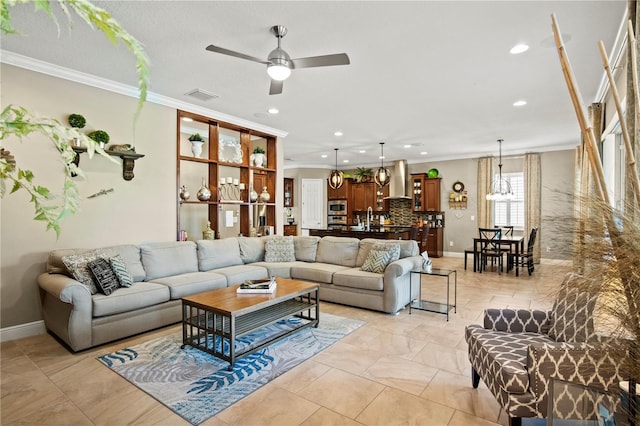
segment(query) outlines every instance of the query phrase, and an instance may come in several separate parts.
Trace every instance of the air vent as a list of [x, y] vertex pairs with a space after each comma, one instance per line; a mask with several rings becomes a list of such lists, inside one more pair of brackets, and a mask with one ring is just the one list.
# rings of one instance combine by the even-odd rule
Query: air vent
[[194, 97], [195, 98], [204, 101], [208, 101], [219, 97], [220, 96], [206, 91], [198, 88], [193, 90], [186, 93], [185, 94], [185, 95]]

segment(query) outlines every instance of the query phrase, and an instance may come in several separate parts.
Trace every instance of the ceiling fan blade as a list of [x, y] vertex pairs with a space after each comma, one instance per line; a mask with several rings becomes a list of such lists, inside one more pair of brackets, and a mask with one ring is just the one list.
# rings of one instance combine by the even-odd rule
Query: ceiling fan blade
[[210, 51], [215, 53], [219, 53], [231, 56], [256, 62], [263, 64], [269, 64], [269, 62], [263, 60], [255, 57], [234, 51], [213, 45], [206, 46], [206, 51]]
[[281, 94], [283, 89], [283, 81], [280, 81], [274, 80], [272, 78], [270, 88], [269, 95]]
[[319, 56], [302, 58], [292, 59], [293, 65], [294, 63], [294, 68], [302, 68], [321, 67], [325, 66], [346, 65], [350, 64], [349, 56], [345, 53], [339, 53], [341, 54], [336, 54]]

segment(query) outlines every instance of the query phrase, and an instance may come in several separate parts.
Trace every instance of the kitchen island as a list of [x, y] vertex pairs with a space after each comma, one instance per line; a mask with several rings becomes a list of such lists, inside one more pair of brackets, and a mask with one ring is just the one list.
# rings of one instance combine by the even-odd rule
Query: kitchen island
[[411, 227], [395, 227], [389, 228], [385, 227], [384, 230], [381, 230], [373, 228], [369, 231], [363, 230], [337, 230], [315, 229], [310, 229], [309, 232], [311, 236], [317, 236], [322, 237], [327, 236], [350, 237], [361, 239], [368, 238], [395, 240], [406, 240], [410, 239], [410, 235]]

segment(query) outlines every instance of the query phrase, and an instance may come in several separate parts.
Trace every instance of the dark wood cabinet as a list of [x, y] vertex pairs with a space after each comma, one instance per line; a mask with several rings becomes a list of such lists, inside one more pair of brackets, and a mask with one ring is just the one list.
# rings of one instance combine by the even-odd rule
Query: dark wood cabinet
[[286, 236], [296, 236], [297, 234], [297, 225], [293, 224], [295, 225], [284, 225], [283, 231], [283, 235]]
[[430, 228], [427, 243], [427, 251], [430, 257], [443, 257], [443, 227], [437, 228]]
[[349, 209], [353, 212], [365, 212], [370, 206], [375, 212], [388, 211], [388, 201], [383, 198], [388, 196], [388, 186], [381, 188], [374, 182], [362, 182], [360, 183], [353, 183], [351, 186], [351, 196]]
[[284, 207], [294, 207], [294, 178], [284, 178], [284, 189], [283, 194], [284, 198], [283, 203]]
[[440, 211], [441, 203], [440, 199], [441, 197], [441, 178], [428, 178], [424, 172], [419, 174], [411, 174], [411, 184], [412, 210], [417, 212]]
[[352, 179], [348, 178], [345, 178], [343, 184], [340, 188], [336, 189], [331, 188], [327, 179], [327, 197], [329, 200], [336, 199], [347, 199], [347, 200], [351, 197], [351, 193]]
[[424, 182], [425, 187], [424, 198], [425, 211], [441, 211], [441, 178], [427, 178]]

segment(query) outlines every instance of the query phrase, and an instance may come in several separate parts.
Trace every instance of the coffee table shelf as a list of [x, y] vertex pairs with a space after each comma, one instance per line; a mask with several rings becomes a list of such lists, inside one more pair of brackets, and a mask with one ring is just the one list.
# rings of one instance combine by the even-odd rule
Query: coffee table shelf
[[[187, 345], [211, 354], [230, 363], [229, 370], [233, 370], [233, 365], [236, 359], [249, 355], [283, 338], [304, 328], [312, 326], [317, 327], [319, 322], [319, 308], [318, 285], [295, 280], [279, 278], [276, 292], [272, 294], [235, 294], [237, 286], [202, 293], [182, 299], [183, 317], [183, 348]], [[236, 339], [256, 330], [292, 316], [302, 319], [300, 323], [269, 335], [263, 340], [241, 350], [237, 349]]]

